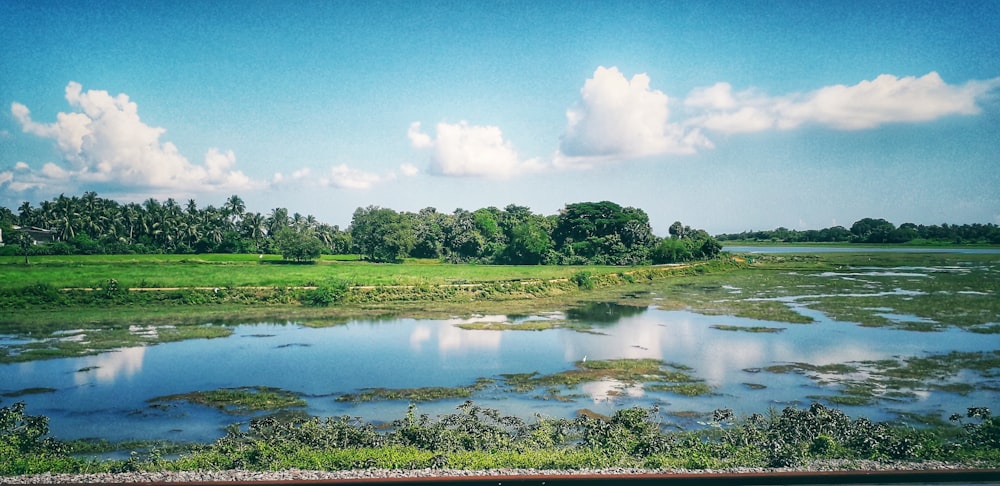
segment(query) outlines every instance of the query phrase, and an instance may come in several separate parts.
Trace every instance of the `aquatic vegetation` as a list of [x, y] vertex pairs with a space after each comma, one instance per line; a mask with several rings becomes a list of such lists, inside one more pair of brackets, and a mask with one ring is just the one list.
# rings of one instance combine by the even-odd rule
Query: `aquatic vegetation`
[[988, 382], [975, 385], [957, 380], [963, 371], [973, 371], [987, 380], [1000, 378], [1000, 349], [989, 352], [956, 352], [920, 357], [902, 357], [897, 359], [816, 365], [805, 363], [790, 363], [765, 367], [765, 371], [773, 373], [798, 373], [808, 376], [821, 385], [833, 384], [838, 386], [839, 395], [809, 395], [810, 399], [822, 400], [839, 405], [867, 405], [881, 400], [904, 401], [916, 399], [918, 391], [932, 390], [965, 395], [979, 389], [992, 389]]
[[784, 331], [786, 328], [781, 328], [761, 326], [747, 326], [725, 325], [712, 325], [711, 328], [719, 330], [739, 332], [760, 333], [778, 333]]
[[478, 378], [474, 384], [468, 386], [452, 387], [428, 387], [393, 389], [387, 388], [373, 388], [363, 390], [357, 393], [341, 395], [335, 400], [345, 402], [365, 402], [387, 400], [403, 400], [411, 402], [422, 402], [456, 398], [469, 398], [473, 392], [484, 389], [494, 384], [494, 380], [487, 378]]
[[32, 387], [10, 392], [0, 393], [0, 397], [14, 398], [29, 395], [51, 393], [58, 391], [56, 389], [47, 387]]
[[566, 320], [548, 319], [543, 320], [527, 320], [519, 322], [489, 322], [491, 321], [456, 324], [456, 327], [467, 330], [482, 330], [503, 331], [507, 330], [520, 331], [537, 331], [555, 329], [581, 327], [578, 325]]
[[264, 387], [244, 387], [240, 388], [225, 388], [207, 391], [201, 391], [157, 397], [147, 401], [152, 405], [163, 405], [177, 401], [184, 401], [195, 404], [213, 407], [230, 414], [239, 415], [246, 415], [261, 411], [273, 411], [306, 406], [306, 402], [296, 393], [280, 389]]
[[541, 375], [537, 373], [502, 374], [506, 385], [519, 392], [525, 392], [538, 388], [550, 388], [562, 389], [573, 388], [584, 383], [612, 380], [626, 385], [643, 383], [646, 390], [670, 392], [690, 396], [707, 394], [711, 392], [711, 388], [689, 373], [691, 369], [685, 365], [667, 363], [656, 359], [616, 359], [606, 360], [577, 361], [573, 369], [549, 375]]
[[[210, 339], [230, 336], [233, 331], [230, 327], [214, 325], [199, 325], [195, 326], [154, 326], [122, 328], [105, 328], [81, 330], [75, 331], [70, 334], [56, 332], [47, 336], [5, 346], [0, 349], [0, 364], [36, 360], [95, 355], [116, 349], [149, 345], [193, 339]], [[90, 371], [81, 368], [80, 372]]]

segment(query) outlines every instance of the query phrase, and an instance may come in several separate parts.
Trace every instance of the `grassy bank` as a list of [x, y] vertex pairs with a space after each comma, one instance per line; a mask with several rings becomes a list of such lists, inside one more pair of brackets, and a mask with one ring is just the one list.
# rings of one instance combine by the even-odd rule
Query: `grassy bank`
[[[1, 410], [9, 421], [0, 432], [0, 476], [39, 473], [83, 473], [141, 471], [209, 471], [235, 469], [264, 471], [296, 468], [309, 470], [454, 468], [474, 470], [511, 468], [570, 469], [615, 467], [709, 469], [745, 467], [806, 467], [814, 461], [841, 460], [840, 467], [849, 468], [853, 461], [942, 461], [966, 467], [999, 467], [1000, 458], [1000, 424], [985, 408], [975, 407], [953, 417], [952, 423], [923, 429], [851, 418], [839, 410], [815, 404], [805, 409], [790, 407], [764, 415], [735, 418], [730, 410], [716, 410], [710, 419], [712, 427], [690, 432], [664, 431], [658, 409], [624, 408], [607, 417], [584, 413], [574, 420], [537, 417], [531, 422], [466, 402], [453, 413], [434, 418], [418, 413], [412, 405], [407, 415], [380, 429], [355, 418], [265, 418], [253, 421], [247, 429], [232, 427], [213, 444], [193, 447], [168, 460], [157, 445], [133, 454], [126, 460], [92, 460], [68, 455], [73, 446], [46, 437], [45, 417], [29, 416], [17, 405]], [[101, 444], [90, 443], [74, 447], [92, 451]]]

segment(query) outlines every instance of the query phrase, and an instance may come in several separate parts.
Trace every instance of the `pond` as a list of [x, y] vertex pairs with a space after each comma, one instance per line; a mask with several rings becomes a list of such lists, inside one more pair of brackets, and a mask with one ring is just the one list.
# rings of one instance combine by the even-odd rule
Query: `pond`
[[[988, 352], [1000, 348], [999, 335], [983, 335], [952, 328], [937, 332], [914, 332], [891, 328], [872, 328], [828, 319], [821, 313], [798, 305], [792, 299], [788, 304], [816, 319], [814, 324], [793, 324], [610, 304], [594, 304], [572, 311], [532, 316], [483, 316], [470, 319], [353, 321], [332, 327], [312, 328], [293, 322], [252, 323], [236, 326], [231, 336], [123, 349], [87, 357], [44, 360], [0, 365], [2, 404], [25, 400], [29, 413], [49, 416], [52, 433], [60, 439], [88, 438], [193, 441], [211, 441], [222, 435], [225, 425], [248, 421], [248, 415], [228, 414], [212, 407], [180, 401], [150, 403], [155, 397], [235, 387], [272, 387], [300, 394], [308, 414], [323, 416], [354, 415], [376, 423], [404, 417], [409, 403], [405, 400], [337, 401], [339, 397], [373, 388], [465, 387], [484, 377], [494, 380], [468, 397], [480, 405], [528, 418], [535, 416], [574, 417], [582, 408], [606, 415], [619, 407], [659, 405], [664, 421], [680, 428], [694, 428], [717, 408], [729, 408], [742, 415], [836, 396], [846, 380], [877, 372], [868, 366], [830, 377], [826, 365], [942, 355], [953, 351]], [[888, 393], [866, 403], [839, 407], [851, 414], [886, 421], [902, 413], [943, 417], [971, 406], [996, 404], [998, 384], [996, 375], [961, 368], [950, 375], [936, 378], [942, 387], [909, 386], [907, 393]], [[582, 363], [603, 360], [652, 358], [684, 370], [709, 387], [711, 393], [692, 396], [608, 378], [558, 390], [517, 391], [504, 383], [504, 375], [526, 373], [550, 375], [575, 369]], [[458, 325], [489, 321], [515, 323], [530, 320], [579, 323], [588, 326], [535, 331], [462, 329]], [[462, 397], [418, 403], [418, 411], [433, 415], [447, 413], [466, 400]], [[957, 380], [975, 386], [956, 389], [944, 385]]]

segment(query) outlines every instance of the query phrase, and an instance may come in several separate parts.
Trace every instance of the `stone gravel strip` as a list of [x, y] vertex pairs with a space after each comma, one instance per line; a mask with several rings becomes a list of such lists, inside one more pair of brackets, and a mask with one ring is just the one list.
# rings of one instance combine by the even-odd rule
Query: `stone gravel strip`
[[958, 465], [932, 461], [909, 463], [844, 460], [815, 462], [801, 468], [745, 468], [692, 470], [680, 469], [653, 469], [619, 468], [564, 470], [510, 469], [471, 470], [439, 469], [412, 469], [400, 470], [378, 469], [363, 469], [339, 471], [313, 471], [293, 469], [278, 471], [258, 471], [236, 470], [213, 471], [145, 472], [83, 474], [42, 474], [7, 477], [0, 477], [0, 484], [47, 484], [68, 483], [81, 484], [193, 482], [311, 481], [400, 478], [468, 477], [612, 475], [725, 474], [856, 471], [929, 471], [966, 469], [968, 465]]

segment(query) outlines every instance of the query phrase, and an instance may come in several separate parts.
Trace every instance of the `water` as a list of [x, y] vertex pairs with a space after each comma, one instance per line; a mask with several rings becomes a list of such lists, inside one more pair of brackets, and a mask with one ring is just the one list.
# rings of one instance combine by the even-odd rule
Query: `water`
[[[791, 324], [603, 304], [598, 304], [549, 318], [572, 318], [593, 324], [597, 334], [561, 329], [541, 331], [480, 331], [459, 329], [456, 324], [487, 319], [504, 320], [506, 316], [490, 316], [469, 320], [359, 320], [328, 328], [310, 328], [291, 322], [239, 325], [229, 338], [187, 341], [124, 349], [88, 357], [46, 360], [0, 366], [0, 394], [44, 386], [57, 391], [3, 399], [4, 405], [20, 399], [28, 403], [28, 413], [49, 415], [52, 432], [59, 438], [156, 439], [208, 442], [220, 436], [225, 425], [248, 420], [207, 407], [174, 402], [169, 407], [153, 407], [147, 401], [154, 397], [228, 387], [269, 386], [306, 394], [307, 413], [324, 416], [356, 415], [372, 421], [388, 421], [404, 416], [408, 403], [399, 401], [356, 404], [335, 401], [336, 397], [374, 387], [397, 388], [470, 385], [479, 377], [496, 378], [498, 384], [472, 396], [476, 403], [530, 419], [535, 414], [571, 418], [581, 407], [607, 414], [619, 407], [660, 405], [665, 417], [683, 427], [695, 426], [698, 419], [681, 419], [674, 413], [731, 408], [739, 415], [810, 403], [809, 395], [835, 395], [835, 388], [797, 374], [776, 374], [758, 370], [770, 365], [797, 362], [827, 364], [962, 351], [985, 351], [999, 348], [1000, 336], [973, 334], [955, 329], [932, 333], [920, 333], [831, 321], [818, 311], [795, 307], [818, 320], [814, 325]], [[571, 369], [582, 359], [652, 358], [687, 366], [715, 390], [711, 396], [687, 397], [609, 381], [587, 384], [572, 392], [581, 396], [567, 402], [539, 399], [540, 392], [518, 394], [502, 388], [500, 374], [535, 372], [549, 374]], [[995, 392], [973, 392], [965, 396], [941, 391], [921, 391], [915, 399], [844, 408], [848, 413], [879, 419], [893, 418], [898, 411], [946, 415], [973, 406], [995, 403]], [[464, 398], [418, 404], [421, 413], [450, 413]], [[714, 325], [783, 327], [780, 333], [761, 334], [713, 329]], [[972, 372], [961, 378], [985, 380]]]
[[1000, 254], [1000, 248], [971, 248], [953, 247], [931, 248], [903, 247], [875, 247], [853, 246], [832, 247], [818, 246], [763, 246], [723, 246], [722, 251], [737, 253], [759, 253], [763, 254], [804, 253], [868, 253], [872, 252], [883, 253], [946, 253], [969, 254]]

